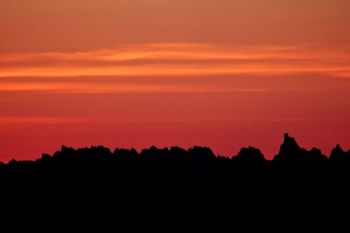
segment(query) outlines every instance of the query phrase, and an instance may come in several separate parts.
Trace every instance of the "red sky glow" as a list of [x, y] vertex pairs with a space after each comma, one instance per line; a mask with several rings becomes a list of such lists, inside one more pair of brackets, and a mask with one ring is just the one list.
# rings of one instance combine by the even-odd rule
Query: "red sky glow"
[[146, 1], [98, 0], [14, 0], [0, 2], [0, 160], [38, 158], [43, 152], [52, 153], [63, 145], [77, 147], [101, 144], [110, 147], [132, 147], [139, 149], [153, 145], [161, 147], [178, 145], [184, 147], [196, 145], [209, 146], [218, 154], [231, 156], [236, 154], [241, 147], [250, 145], [259, 147], [268, 159], [276, 154], [284, 132], [288, 132], [297, 138], [301, 145], [307, 148], [318, 147], [326, 154], [338, 143], [350, 149], [350, 30], [350, 2], [343, 0], [296, 1], [278, 0], [213, 1], [193, 0], [152, 0]]

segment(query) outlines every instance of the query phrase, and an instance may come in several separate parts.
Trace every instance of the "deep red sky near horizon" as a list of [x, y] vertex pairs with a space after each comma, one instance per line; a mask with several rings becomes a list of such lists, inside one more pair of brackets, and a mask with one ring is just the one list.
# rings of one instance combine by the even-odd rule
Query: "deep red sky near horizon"
[[350, 2], [346, 0], [291, 1], [287, 0], [150, 0], [146, 1], [112, 0], [14, 0], [0, 2], [0, 162], [12, 159], [35, 159], [45, 152], [51, 153], [59, 149], [62, 144], [75, 147], [102, 145], [110, 147], [133, 147], [140, 149], [154, 145], [161, 147], [178, 145], [186, 148], [196, 145], [211, 147], [215, 153], [230, 156], [236, 154], [241, 147], [251, 145], [260, 148], [268, 159], [277, 153], [285, 131], [296, 137], [301, 146], [310, 149], [314, 146], [320, 148], [327, 154], [339, 142], [345, 149], [350, 149], [350, 30]]

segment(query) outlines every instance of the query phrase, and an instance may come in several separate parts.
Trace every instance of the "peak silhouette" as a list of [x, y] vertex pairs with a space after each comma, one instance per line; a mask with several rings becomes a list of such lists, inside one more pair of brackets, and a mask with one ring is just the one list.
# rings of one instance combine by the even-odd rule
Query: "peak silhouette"
[[345, 152], [341, 147], [339, 144], [331, 151], [331, 153], [330, 158], [332, 159], [336, 159], [336, 157], [341, 156], [342, 156], [346, 153]]
[[343, 165], [346, 166], [349, 164], [350, 164], [350, 151], [347, 151], [347, 152], [342, 149], [340, 145], [338, 145], [331, 151], [330, 160]]
[[284, 140], [281, 146], [280, 147], [279, 153], [275, 156], [274, 160], [277, 161], [290, 161], [297, 160], [303, 157], [305, 153], [305, 150], [301, 148], [300, 147], [296, 141], [295, 138], [292, 137], [291, 138], [287, 132], [285, 135], [284, 133]]
[[264, 156], [259, 149], [250, 146], [247, 148], [242, 148], [236, 156], [236, 157], [233, 158], [234, 160], [242, 162], [251, 163], [264, 162], [265, 160]]
[[296, 138], [290, 137], [288, 133], [285, 133], [284, 135], [284, 139], [283, 144], [282, 144], [280, 149], [280, 153], [297, 153], [301, 149], [297, 143], [295, 139]]
[[301, 165], [306, 163], [315, 164], [320, 164], [318, 163], [323, 162], [328, 159], [327, 158], [318, 148], [312, 148], [309, 152], [305, 149], [300, 147], [294, 138], [290, 136], [286, 133], [284, 136], [284, 140], [281, 146], [280, 147], [279, 153], [274, 157], [273, 161], [277, 163], [285, 163], [288, 165], [295, 164], [293, 165], [299, 164]]

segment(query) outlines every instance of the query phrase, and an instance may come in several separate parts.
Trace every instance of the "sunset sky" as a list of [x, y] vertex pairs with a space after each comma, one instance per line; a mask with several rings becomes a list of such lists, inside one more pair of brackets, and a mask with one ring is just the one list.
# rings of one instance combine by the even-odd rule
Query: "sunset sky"
[[195, 145], [211, 147], [215, 153], [230, 156], [236, 154], [241, 147], [251, 145], [260, 148], [269, 159], [276, 154], [284, 132], [288, 132], [297, 138], [301, 145], [307, 148], [318, 147], [327, 155], [338, 142], [347, 150], [350, 146], [350, 0], [306, 0], [300, 1], [278, 0], [57, 0], [0, 0], [0, 161], [38, 158], [43, 152], [51, 153], [59, 149], [62, 144], [77, 147], [101, 144], [111, 148], [122, 147], [141, 149], [153, 145], [161, 147], [178, 145], [186, 148]]

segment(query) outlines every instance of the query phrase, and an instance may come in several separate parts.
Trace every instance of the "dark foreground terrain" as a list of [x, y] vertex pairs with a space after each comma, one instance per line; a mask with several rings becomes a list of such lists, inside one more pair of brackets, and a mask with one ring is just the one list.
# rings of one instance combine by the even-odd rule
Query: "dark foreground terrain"
[[[257, 217], [283, 217], [287, 212], [297, 218], [304, 215], [307, 219], [318, 214], [328, 219], [335, 214], [344, 213], [343, 217], [348, 216], [347, 202], [350, 197], [350, 151], [344, 151], [338, 145], [327, 158], [316, 147], [310, 151], [300, 148], [294, 139], [286, 134], [279, 152], [272, 161], [267, 161], [259, 150], [251, 147], [243, 149], [233, 158], [216, 157], [209, 148], [196, 147], [186, 150], [177, 147], [161, 149], [153, 148], [142, 150], [139, 154], [136, 150], [117, 149], [113, 152], [103, 146], [78, 149], [63, 147], [51, 156], [46, 154], [35, 161], [12, 161], [7, 164], [0, 164], [0, 178], [1, 196], [3, 203], [32, 203], [36, 209], [39, 204], [51, 210], [55, 206], [69, 209], [76, 205], [80, 213], [95, 208], [107, 208], [114, 213], [120, 211], [122, 206], [127, 206], [126, 210], [135, 211], [129, 216], [149, 216], [153, 210], [159, 211], [157, 217], [175, 208], [180, 211], [181, 216], [192, 214], [191, 209], [198, 217], [198, 213], [229, 216], [233, 213], [250, 218]], [[214, 208], [217, 212], [208, 210]]]
[[350, 151], [344, 151], [338, 146], [333, 150], [328, 158], [315, 148], [310, 151], [300, 148], [294, 139], [286, 134], [279, 152], [272, 161], [265, 160], [263, 154], [257, 149], [251, 147], [242, 149], [237, 155], [231, 158], [221, 157], [216, 157], [209, 148], [196, 147], [186, 150], [177, 147], [161, 149], [154, 147], [142, 150], [140, 154], [135, 150], [117, 149], [113, 152], [106, 148], [100, 146], [75, 150], [64, 146], [52, 156], [45, 154], [35, 161], [11, 161], [7, 164], [0, 164], [0, 182], [3, 187], [7, 186], [27, 192], [39, 192], [61, 191], [68, 189], [72, 191], [87, 190], [123, 194], [139, 194], [143, 193], [156, 194], [196, 194], [251, 195], [257, 195], [285, 193], [296, 195], [331, 195], [335, 193], [340, 196], [350, 194]]

